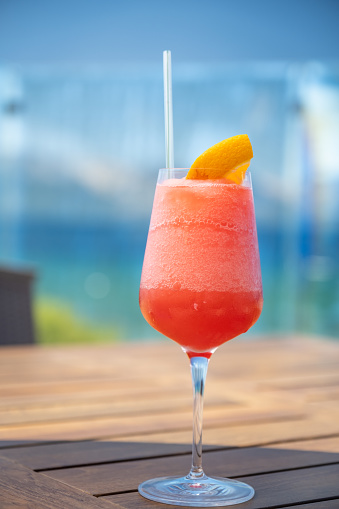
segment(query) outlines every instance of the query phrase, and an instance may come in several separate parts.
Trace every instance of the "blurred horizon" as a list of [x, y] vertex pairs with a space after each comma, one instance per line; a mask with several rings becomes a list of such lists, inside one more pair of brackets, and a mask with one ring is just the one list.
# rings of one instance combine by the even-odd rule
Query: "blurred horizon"
[[249, 334], [301, 332], [339, 337], [339, 206], [337, 198], [339, 190], [339, 33], [337, 26], [339, 3], [332, 1], [301, 0], [271, 3], [267, 0], [234, 4], [228, 0], [205, 2], [174, 1], [164, 7], [157, 1], [100, 2], [89, 1], [57, 2], [0, 0], [0, 265], [37, 270], [34, 299], [39, 339], [52, 343], [58, 335], [70, 340], [83, 335], [82, 340], [159, 338], [142, 317], [138, 307], [138, 288], [157, 172], [165, 163], [163, 112], [162, 50], [172, 49], [175, 166], [188, 167], [204, 149], [233, 134], [248, 133], [253, 145], [255, 158], [251, 164], [264, 286], [264, 313]]

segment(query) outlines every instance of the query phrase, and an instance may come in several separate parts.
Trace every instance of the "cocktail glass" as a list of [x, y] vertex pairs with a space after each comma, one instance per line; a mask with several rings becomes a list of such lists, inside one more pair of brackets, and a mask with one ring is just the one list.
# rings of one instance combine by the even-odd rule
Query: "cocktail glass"
[[202, 417], [204, 386], [209, 359], [220, 345], [248, 330], [260, 316], [263, 302], [260, 264], [251, 180], [249, 171], [241, 185], [225, 179], [215, 180], [195, 180], [185, 179], [188, 169], [165, 169], [159, 171], [140, 285], [140, 308], [145, 318], [153, 328], [180, 344], [190, 360], [194, 395], [192, 464], [190, 472], [184, 477], [165, 477], [145, 481], [139, 487], [139, 493], [149, 499], [168, 504], [197, 507], [211, 507], [232, 505], [247, 501], [254, 496], [254, 489], [247, 484], [230, 479], [206, 476], [202, 468]]

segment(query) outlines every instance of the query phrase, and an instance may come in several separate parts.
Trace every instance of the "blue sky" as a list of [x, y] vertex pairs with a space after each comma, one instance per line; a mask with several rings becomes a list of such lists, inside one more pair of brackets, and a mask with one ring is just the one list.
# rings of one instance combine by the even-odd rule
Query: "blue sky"
[[255, 60], [284, 60], [337, 59], [339, 55], [339, 0], [333, 0], [185, 0], [66, 0], [0, 0], [0, 64], [24, 63], [79, 64], [153, 63], [161, 60], [163, 49], [171, 49], [176, 62], [221, 62]]

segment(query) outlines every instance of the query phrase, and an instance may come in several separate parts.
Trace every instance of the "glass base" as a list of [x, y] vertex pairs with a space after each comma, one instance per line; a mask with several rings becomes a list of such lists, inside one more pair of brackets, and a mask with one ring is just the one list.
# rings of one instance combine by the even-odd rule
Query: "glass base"
[[209, 507], [228, 506], [245, 502], [253, 498], [255, 492], [252, 487], [244, 483], [230, 479], [217, 477], [211, 478], [204, 476], [198, 480], [193, 480], [189, 476], [180, 478], [174, 477], [166, 477], [158, 478], [146, 481], [139, 486], [138, 491], [145, 498], [162, 503], [182, 506], [199, 507]]

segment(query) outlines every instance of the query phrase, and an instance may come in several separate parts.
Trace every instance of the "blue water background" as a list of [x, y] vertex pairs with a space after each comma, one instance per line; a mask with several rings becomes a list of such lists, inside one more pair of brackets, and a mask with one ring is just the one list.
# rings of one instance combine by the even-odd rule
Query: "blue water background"
[[[161, 66], [148, 68], [90, 69], [0, 68], [0, 99], [2, 106], [0, 117], [0, 213], [1, 262], [4, 266], [33, 268], [36, 274], [34, 300], [47, 299], [64, 303], [85, 323], [112, 328], [117, 336], [124, 340], [158, 337], [141, 316], [138, 304], [138, 289], [157, 172], [164, 164], [163, 96]], [[177, 166], [187, 167], [202, 151], [221, 139], [245, 132], [249, 134], [254, 150], [252, 170], [265, 300], [263, 314], [249, 334], [279, 333], [292, 331], [339, 336], [338, 210], [339, 170], [338, 146], [330, 143], [327, 153], [317, 141], [322, 135], [321, 126], [325, 118], [339, 133], [339, 74], [337, 66], [314, 63], [290, 66], [282, 63], [241, 66], [180, 66], [173, 75], [175, 161]], [[104, 277], [105, 290], [95, 288], [98, 274]], [[321, 102], [318, 110], [314, 106], [314, 96]], [[329, 150], [333, 152], [330, 162], [325, 157]]]

